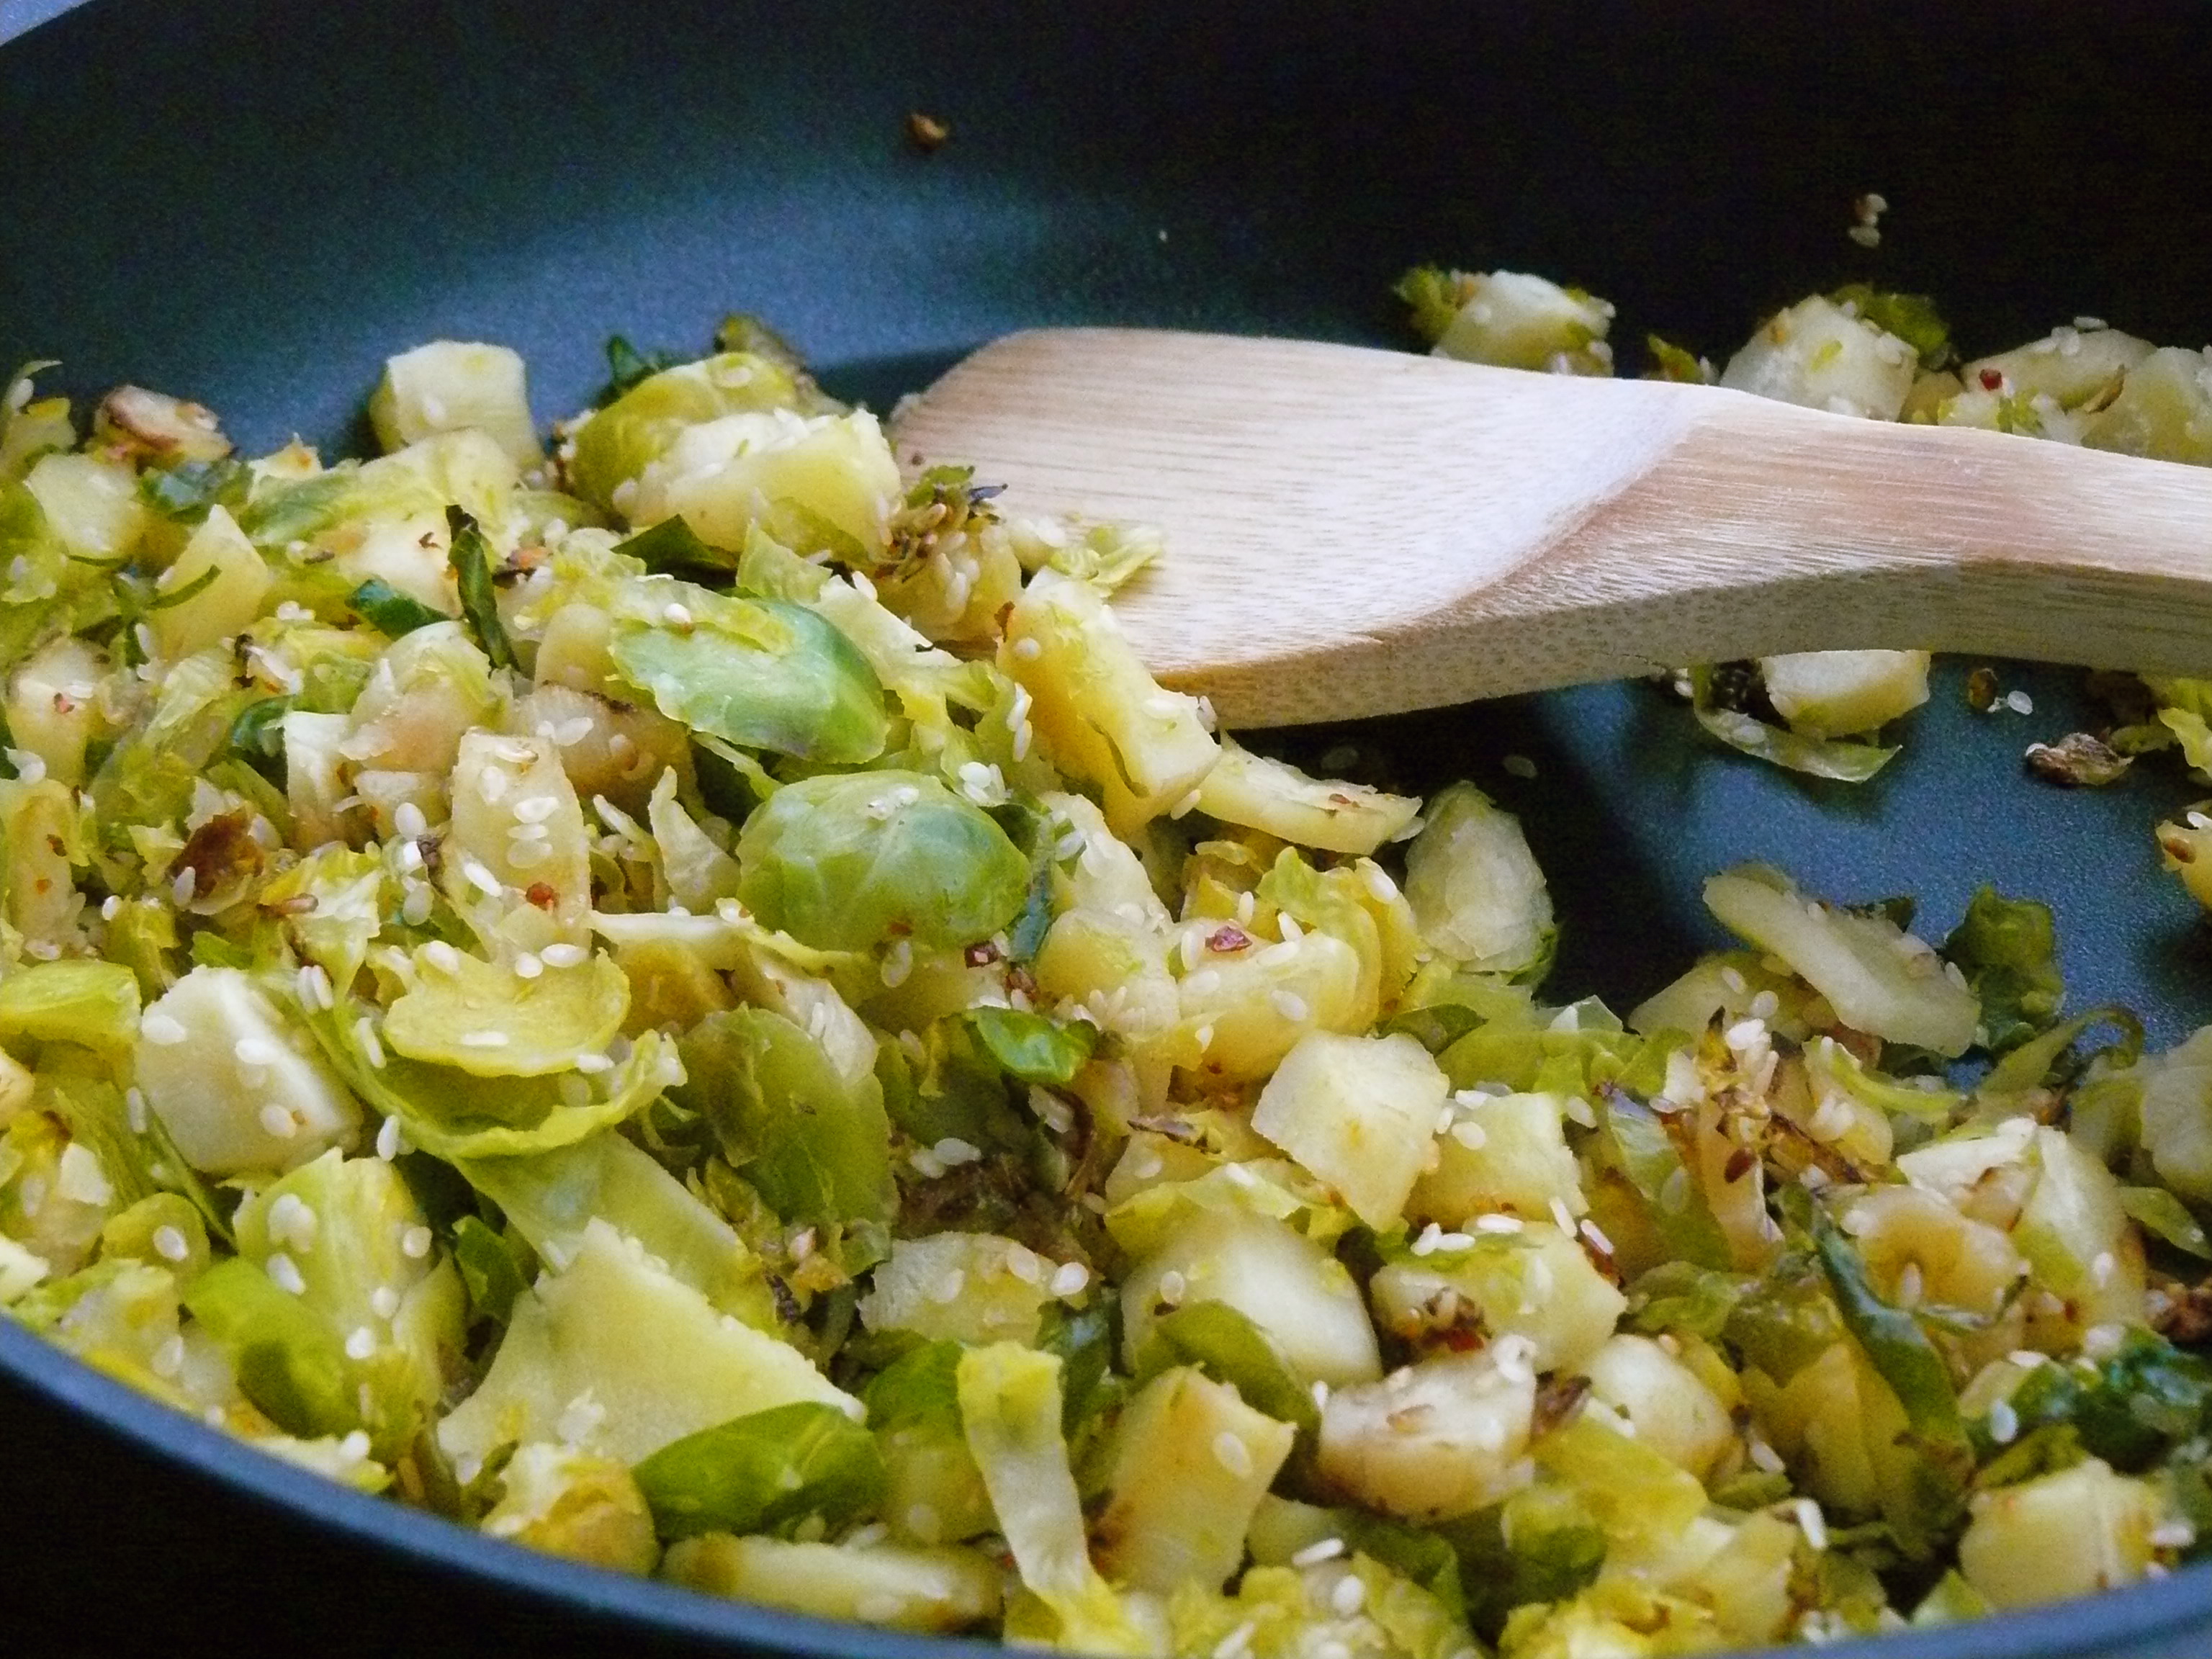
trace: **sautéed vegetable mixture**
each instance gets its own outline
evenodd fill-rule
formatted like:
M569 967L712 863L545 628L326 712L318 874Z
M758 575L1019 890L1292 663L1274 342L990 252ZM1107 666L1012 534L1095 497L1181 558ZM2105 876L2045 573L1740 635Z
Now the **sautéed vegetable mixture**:
M1536 1659L1694 1652L1953 1620L2169 1571L2211 1527L2212 1031L2150 1055L2123 1010L2068 1011L2045 908L1987 890L1935 942L1899 906L1831 903L1812 871L1717 872L1705 898L1740 939L1628 1013L1541 997L1555 926L1542 872L1514 817L1465 782L1422 800L1304 774L1219 733L1204 702L1156 685L1116 630L1109 596L1158 550L1139 528L1023 520L962 471L905 476L874 417L829 399L772 334L739 317L700 362L649 360L617 341L607 398L540 448L513 352L441 342L392 358L369 407L385 455L325 466L301 444L243 459L205 408L125 386L80 430L23 370L0 414L0 621L8 772L0 791L0 1306L92 1365L282 1457L531 1547L717 1594L919 1631L1201 1659ZM1769 323L1721 380L1859 415L1961 420L2173 455L2212 431L2203 360L2087 326L1954 374L1924 307L1866 293L1809 300ZM1682 683L1720 737L1789 765L1863 776L1885 752L1865 737L1925 698L1924 657L1856 652L1686 670ZM1442 350L1530 368L1609 373L1603 303L1529 276L1423 272L1405 290ZM2154 684L2131 742L2212 759L2203 686ZM2164 830L2185 877L2205 870L2196 820ZM1658 349L1663 373L1711 378L1686 352Z

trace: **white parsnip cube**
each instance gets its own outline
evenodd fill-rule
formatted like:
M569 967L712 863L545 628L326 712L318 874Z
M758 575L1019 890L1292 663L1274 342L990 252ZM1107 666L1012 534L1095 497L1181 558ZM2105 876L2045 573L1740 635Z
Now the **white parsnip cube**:
M1436 1143L1437 1117L1449 1085L1422 1044L1403 1032L1377 1038L1314 1031L1299 1039L1265 1086L1253 1114L1253 1127L1341 1195L1348 1206L1369 1225L1381 1230L1395 1224Z

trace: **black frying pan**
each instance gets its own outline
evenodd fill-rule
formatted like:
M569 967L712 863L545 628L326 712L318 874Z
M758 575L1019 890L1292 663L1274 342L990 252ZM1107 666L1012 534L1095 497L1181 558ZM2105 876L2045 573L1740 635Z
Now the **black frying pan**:
M700 348L725 309L760 312L815 357L833 390L884 406L992 335L1037 323L1151 324L1407 344L1388 285L1416 259L1536 270L1613 298L1626 356L1646 327L1723 356L1773 306L1855 277L1939 295L1969 352L2008 347L2083 312L2164 343L2202 344L2212 325L2212 13L2204 3L1775 5L1769 0L1462 0L1425 5L680 0L97 0L0 49L0 363L56 356L79 395L129 377L213 404L249 450L301 433L331 455L365 438L358 408L386 354L435 336L501 340L527 356L541 420L579 407L602 380L602 337ZM2070 672L2007 668L2033 715L1972 715L1952 664L1893 768L1861 790L1807 784L1704 746L1682 714L1639 687L1599 688L1431 715L1353 733L1413 784L1464 772L1523 813L1566 921L1553 992L1632 1003L1718 937L1695 896L1711 868L1764 857L1841 898L1917 894L1927 931L1947 929L1981 881L2054 905L2075 1000L2132 1003L2163 1046L2212 1018L2206 931L2156 860L2148 827L2192 792L2174 772L2071 794L2027 780L2020 751L2087 720ZM100 1379L0 1321L0 1640L11 1654L167 1652L649 1655L744 1647L793 1654L944 1655L947 1645L824 1625L563 1566L290 1470ZM1848 1650L1899 1659L2212 1655L2212 1565L2117 1595ZM1845 240L1851 198L1874 188L1893 204L1878 252ZM925 157L902 135L913 109L949 122L951 141ZM0 33L64 7L63 0L0 0ZM1536 761L1534 781L1500 769L1507 753Z

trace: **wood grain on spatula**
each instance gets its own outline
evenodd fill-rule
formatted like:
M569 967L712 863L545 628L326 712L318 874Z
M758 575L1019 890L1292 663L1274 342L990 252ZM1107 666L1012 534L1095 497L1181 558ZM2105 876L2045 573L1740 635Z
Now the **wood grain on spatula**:
M975 465L979 481L1005 483L1004 509L1148 521L1166 532L1166 555L1116 598L1125 630L1164 684L1210 696L1225 720L1252 726L1352 718L1748 656L1822 648L1917 647L2168 672L2212 673L2212 471L1979 431L1882 422L1805 410L1710 386L1554 376L1328 343L1110 328L1017 333L977 351L902 410L895 431L901 459Z

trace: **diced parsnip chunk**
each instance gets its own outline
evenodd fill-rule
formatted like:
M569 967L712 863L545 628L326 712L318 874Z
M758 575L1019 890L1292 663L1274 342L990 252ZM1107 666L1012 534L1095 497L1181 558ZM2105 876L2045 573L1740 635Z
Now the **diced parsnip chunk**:
M1586 1364L1593 1397L1623 1415L1634 1426L1637 1439L1702 1480L1735 1438L1728 1408L1687 1366L1649 1338L1625 1333L1613 1336Z
M1724 1634L1735 1644L1756 1644L1782 1640L1800 1611L1790 1593L1797 1545L1802 1534L1797 1527L1770 1512L1754 1513L1735 1525L1726 1544L1712 1554L1689 1583L1690 1596L1711 1606Z
M368 411L380 442L389 452L441 433L472 428L489 434L518 465L529 465L542 458L528 404L526 368L520 356L507 347L475 343L435 341L386 360L384 375L369 401Z
M1435 1521L1462 1515L1499 1501L1526 1480L1521 1461L1528 1447L1536 1391L1534 1373L1522 1365L1506 1370L1486 1351L1425 1362L1375 1382L1333 1391L1323 1408L1319 1442L1319 1470L1330 1484L1360 1503L1410 1520Z
M1966 364L1960 373L1964 386L2009 393L2027 400L2046 395L2067 410L2094 401L2118 386L2126 374L2154 350L2150 343L2114 329L2085 331L2066 326L2043 339ZM2002 378L2001 386L1987 388L1984 376L1991 370Z
M860 1316L870 1330L907 1330L930 1340L953 1340L976 1345L1004 1340L1034 1343L1042 1308L1050 1295L1045 1285L1056 1265L1015 1241L994 1235L946 1232L894 1242L889 1260L876 1267L872 1289L859 1304Z
M859 1620L925 1632L950 1633L997 1616L1000 1603L1000 1572L987 1558L968 1550L881 1546L860 1547L712 1533L680 1541L670 1549L662 1567L665 1577L692 1589L786 1608L818 1617Z
M2012 1237L2034 1269L2037 1281L2068 1303L2071 1322L2085 1327L2104 1323L2141 1323L2145 1316L2145 1264L2141 1241L2123 1206L2118 1182L2103 1164L2077 1147L2063 1131L2045 1126L2036 1130L2033 1154L2041 1169Z
M46 763L46 775L72 788L84 781L86 746L101 725L97 691L108 664L100 649L72 635L64 635L45 647L19 666L9 687L5 707L6 727L13 745L37 755Z
M1267 1077L1307 1033L1317 1030L1346 1031L1358 1027L1362 964L1356 949L1331 934L1313 931L1295 940L1206 959L1206 964L1178 981L1183 1032L1191 1039L1188 1052L1176 1054L1177 1062L1220 1078L1245 1081Z
M678 1438L774 1407L807 1401L836 1404L858 1419L860 1403L832 1386L798 1350L717 1311L704 1296L653 1263L641 1247L596 1218L587 1223L577 1255L563 1272L544 1274L515 1304L509 1328L483 1384L438 1426L439 1444L453 1458L481 1460L505 1443L537 1440L561 1441L606 1453L632 1466Z
M1346 854L1369 854L1397 836L1417 816L1420 803L1417 798L1391 795L1368 787L1339 781L1314 779L1286 763L1253 754L1224 736L1220 758L1200 787L1198 809L1224 822L1262 830L1294 843Z
M1133 1370L1159 1313L1167 1306L1218 1300L1242 1312L1268 1335L1304 1379L1338 1386L1377 1376L1381 1368L1376 1340L1358 1285L1340 1262L1282 1220L1234 1210L1201 1209L1193 1213L1128 1272L1122 1286L1124 1360Z
M1405 892L1422 937L1434 950L1480 972L1519 973L1545 959L1555 927L1547 884L1516 817L1498 808L1474 786L1461 782L1431 799L1425 827L1408 851Z
M2117 398L2089 422L2083 441L2090 447L2199 465L2212 465L2212 356L2180 348L2162 348L2130 368Z
M1899 416L1915 377L1918 358L1912 346L1824 296L1814 295L1773 316L1730 360L1721 375L1720 385L1787 403L1849 415L1892 421Z
M1735 932L1781 959L1828 1000L1845 1025L1890 1041L1914 1044L1950 1057L1962 1054L1973 1040L1980 1011L1975 994L1948 975L1933 950L1882 916L1856 914L1808 899L1777 872L1759 866L1745 866L1707 879L1705 900L1716 916Z
M224 508L216 505L191 536L181 552L155 582L157 609L150 612L146 625L152 630L156 655L173 661L242 630L255 620L274 580L258 550ZM204 579L208 585L191 591Z
M1297 1431L1245 1405L1233 1386L1212 1380L1194 1367L1178 1367L1151 1380L1127 1405L1113 1431L1108 1501L1093 1528L1093 1545L1102 1569L1114 1582L1166 1594L1193 1580L1210 1590L1218 1589L1243 1561L1246 1534L1255 1509L1291 1449Z
M1469 296L1436 343L1433 354L1473 362L1527 369L1602 375L1611 373L1611 353L1602 346L1614 310L1608 303L1530 274L1499 270L1474 276Z
M1547 1092L1461 1098L1460 1121L1438 1140L1439 1164L1417 1182L1407 1206L1409 1217L1455 1230L1474 1215L1504 1210L1529 1219L1550 1219L1553 1201L1563 1203L1571 1215L1583 1215L1589 1209L1581 1188L1579 1165L1565 1141L1563 1097Z
M1380 1231L1395 1225L1435 1143L1437 1116L1449 1085L1425 1048L1403 1032L1377 1038L1314 1031L1299 1039L1264 1087L1253 1114L1252 1126L1338 1193L1362 1221Z
M24 478L25 485L40 503L50 527L74 556L102 563L118 563L126 559L135 550L149 523L149 510L138 493L135 472L127 463L92 453L51 453L39 458Z
M2107 1464L2094 1457L2067 1469L1978 1495L1972 1501L1972 1519L1959 1544L1960 1568L1968 1583L1997 1609L2017 1607L2106 1589L2142 1578L2154 1555L2149 1536L2160 1521L2159 1500L2146 1483L2117 1474Z
M1443 1336L1470 1326L1488 1336L1518 1335L1534 1345L1530 1362L1538 1371L1578 1371L1606 1344L1627 1304L1624 1294L1595 1269L1579 1244L1548 1223L1530 1223L1516 1234L1477 1234L1472 1247L1390 1261L1376 1273L1369 1288L1378 1321L1394 1334L1413 1342L1431 1334Z
M247 973L237 969L205 965L195 968L143 1011L135 1055L137 1084L187 1163L201 1172L218 1176L295 1168L333 1147L351 1147L358 1134L361 1110L303 1033L291 1025Z
M1099 791L1109 825L1124 839L1194 793L1216 763L1221 751L1200 719L1197 699L1160 689L1121 635L1103 597L1087 584L1048 569L1035 575L1007 617L999 665L1032 699L1029 716L1048 757L1061 770Z
M1813 738L1844 736L1875 730L1927 702L1929 653L1918 651L1855 650L1790 653L1759 659L1759 668L1771 702L1792 730Z
M799 552L823 550L870 561L883 545L902 491L896 464L875 417L866 410L810 417L779 410L732 414L685 428L638 477L634 501L616 503L641 527L679 514L702 539L715 547L740 550L755 526Z

